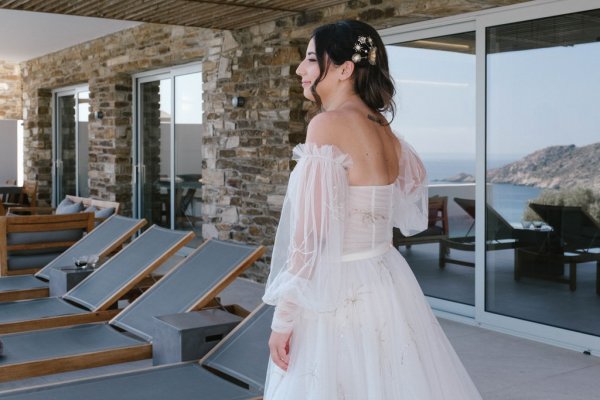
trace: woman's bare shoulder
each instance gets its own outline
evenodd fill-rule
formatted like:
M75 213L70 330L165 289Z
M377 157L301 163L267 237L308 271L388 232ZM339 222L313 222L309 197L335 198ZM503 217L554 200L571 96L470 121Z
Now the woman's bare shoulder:
M345 110L334 110L320 113L311 119L308 126L307 133L307 137L306 141L315 143L319 145L331 144L339 146L343 144L345 138L352 134L353 126L351 122L354 116L353 112Z

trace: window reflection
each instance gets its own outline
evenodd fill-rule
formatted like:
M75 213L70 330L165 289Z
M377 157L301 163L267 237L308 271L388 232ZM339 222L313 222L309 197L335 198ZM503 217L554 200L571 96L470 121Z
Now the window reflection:
M407 260L426 295L472 305L474 304L474 210L460 202L462 198L474 204L475 189L475 32L464 33L395 44L387 47L392 75L396 84L396 116L392 123L393 130L413 145L422 157L428 172L430 182L429 225L427 230L416 236L405 238L396 229L394 233L394 244Z
M487 229L486 242L498 242L508 235L515 243L514 248L486 252L486 307L488 311L593 334L600 335L600 323L595 316L600 307L600 286L598 282L600 267L600 122L597 116L597 105L600 100L600 10L590 11L488 28L487 37L487 208L498 213L509 225L503 234ZM494 219L487 215L485 224L491 225Z

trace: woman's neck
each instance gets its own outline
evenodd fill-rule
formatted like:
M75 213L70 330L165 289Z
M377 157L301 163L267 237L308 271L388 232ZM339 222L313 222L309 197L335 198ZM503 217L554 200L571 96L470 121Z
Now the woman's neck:
M352 102L360 101L360 97L352 91L344 90L338 90L331 96L327 99L322 99L322 107L324 111L331 111L339 109Z

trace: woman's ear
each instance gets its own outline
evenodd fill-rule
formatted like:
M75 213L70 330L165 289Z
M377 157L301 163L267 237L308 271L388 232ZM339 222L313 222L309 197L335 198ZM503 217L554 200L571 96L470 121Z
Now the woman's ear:
M338 76L339 80L346 80L352 77L355 66L355 64L351 61L346 61L339 67L338 68L339 74Z

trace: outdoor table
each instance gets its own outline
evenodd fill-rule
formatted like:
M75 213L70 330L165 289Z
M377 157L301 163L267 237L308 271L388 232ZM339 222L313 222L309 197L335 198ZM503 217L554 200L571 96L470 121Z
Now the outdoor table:
M16 185L0 184L0 194L4 195L7 194L17 194L21 193L23 187L21 186Z
M22 191L23 187L21 186L16 185L0 184L0 200L2 201L6 201L5 197L6 197L11 194L20 194Z

